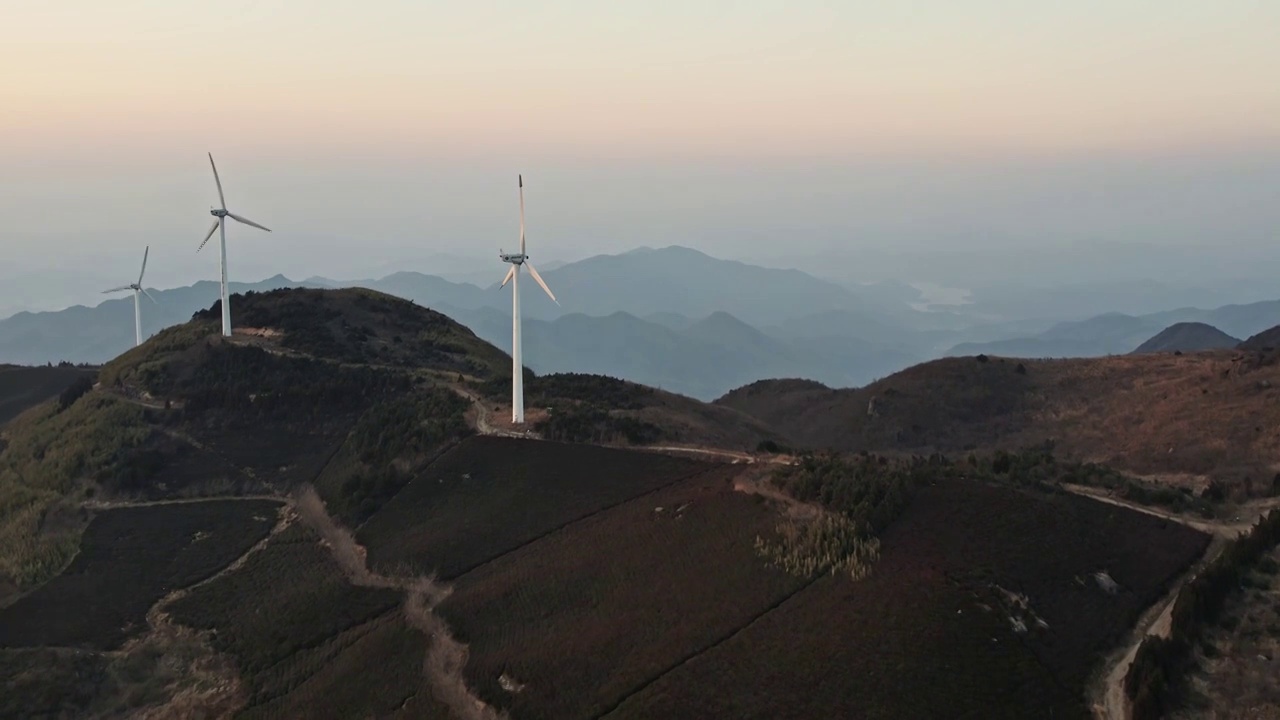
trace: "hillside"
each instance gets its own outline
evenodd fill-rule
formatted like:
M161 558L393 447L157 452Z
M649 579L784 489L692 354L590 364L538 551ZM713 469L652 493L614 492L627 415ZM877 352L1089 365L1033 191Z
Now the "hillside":
M1101 462L1135 473L1159 475L1201 486L1211 477L1229 480L1234 487L1257 494L1270 493L1280 458L1280 403L1280 365L1254 354L1219 352L1190 355L1134 355L1110 358L1038 361L980 357L949 358L918 365L857 390L835 390L806 383L765 381L737 389L716 402L754 416L800 445L848 450L879 450L967 452L973 449L1016 449L1052 441L1063 456Z
M296 289L244 294L233 299L234 336L220 337L216 304L100 368L98 385L29 408L2 430L0 485L0 716L473 717L812 717L829 711L883 718L989 712L1021 717L1048 707L1056 717L1086 718L1093 665L1206 548L1208 536L1182 524L1060 491L1078 472L1041 452L1012 457L805 456L794 462L752 451L763 441L786 441L746 413L603 375L527 373L527 429L509 425L509 358L446 315L375 291ZM970 422L1014 408L1033 383L1006 363L981 364L967 380L1010 389L960 398ZM758 331L724 315L705 322L698 332L758 342ZM756 387L840 397L813 381L789 380ZM1099 571L1125 589L1119 595L1088 579Z
M1280 324L1250 337L1239 345L1239 349L1253 351L1272 351L1280 347Z
M1172 325L1137 347L1132 353L1136 354L1162 352L1195 352L1207 350L1229 349L1237 346L1241 341L1205 323L1185 322Z
M352 516L370 512L443 447L470 433L479 411L497 420L509 414L510 358L448 317L401 299L366 290L282 289L233 297L234 337L222 338L218 331L219 303L197 313L190 322L168 329L102 367L97 391L86 384L72 396L25 411L0 433L0 536L9 549L0 560L0 589L34 583L67 560L86 519L73 508L88 497L162 498L253 492L282 492L302 481L316 481L324 495ZM530 381L529 406L555 409L531 412L529 430L559 439L627 444L706 443L748 450L773 435L758 422L729 409L637 386L625 392L644 399L620 405L609 400L617 379L549 376ZM62 390L70 368L21 369L3 398L15 414ZM27 382L51 374L48 387ZM51 524L50 515L71 514Z

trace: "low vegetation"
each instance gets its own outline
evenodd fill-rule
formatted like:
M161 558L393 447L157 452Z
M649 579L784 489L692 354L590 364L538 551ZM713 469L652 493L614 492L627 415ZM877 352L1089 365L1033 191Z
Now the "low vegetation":
M721 643L683 662L622 702L610 718L768 717L773 718L1029 717L1090 718L1084 690L1094 664L1205 547L1209 538L1181 525L1072 495L1025 490L1013 485L941 477L917 487L907 508L880 536L880 558L871 574L855 583L842 574L825 575ZM1113 595L1093 581L1092 574L1106 571L1122 589ZM840 681L814 680L829 668L839 668Z
M91 392L83 395L62 410L56 401L34 409L4 428L7 447L0 454L0 587L6 578L22 589L36 585L62 570L74 554L86 519L77 509L78 501L88 496L97 480L114 472L123 457L145 442L150 433L139 408L104 393Z
M403 488L416 473L448 447L473 433L464 416L471 405L455 393L442 387L422 387L377 403L360 417L340 449L315 483L330 511L351 527L359 526Z
M480 340L468 329L442 314L419 306L410 301L366 289L353 288L338 290L285 289L232 296L233 323L238 327L265 328L281 333L280 345L288 350L345 363L394 366L407 368L428 367L435 370L488 378L503 367L504 354ZM196 320L220 317L220 300L208 310L196 314Z
M824 514L816 519L805 522L789 520L776 527L777 539L768 539L757 535L755 548L771 565L803 578L812 578L822 573L846 573L854 580L860 580L870 573L872 565L879 559L880 546L877 538L865 536L854 523L840 515Z
M656 443L666 437L664 430L656 424L616 413L603 407L587 404L558 403L550 407L549 417L535 424L534 430L548 440L581 443L644 445Z
M771 481L789 495L801 501L818 503L827 509L838 513L856 527L860 535L873 535L883 531L906 507L916 484L927 481L953 467L944 459L936 456L928 459L891 460L883 456L867 455L848 456L827 454L802 456L796 463L778 469Z
M248 720L286 718L363 718L367 717L450 718L448 710L434 700L428 682L422 675L428 638L411 627L401 612L393 610L342 632L313 648L307 649L259 674L250 682L257 690L251 704L236 716Z
M772 531L777 519L777 508L732 488L732 480L740 468L730 464L591 515L463 574L439 610L458 639L469 644L468 681L482 699L510 712L512 718L600 718L629 695L734 634L809 582L769 566L754 553L753 538ZM516 505L505 511L486 508L495 523L520 515Z
M0 647L53 646L111 650L146 628L145 615L152 605L172 589L190 586L220 571L268 533L275 522L279 504L271 501L222 500L203 502L124 508L102 512L89 524L74 561L62 574L0 611Z
M533 428L541 437L555 441L581 443L646 445L670 438L670 433L658 424L635 416L637 411L662 403L658 392L651 388L604 375L577 373L562 373L539 376L525 369L525 399L527 408L545 408L548 413L546 418L536 423ZM484 397L501 401L510 398L510 373L485 382L478 388Z
M213 631L211 642L216 649L232 656L249 686L249 707L264 704L293 690L318 669L311 651L325 645L331 638L394 609L402 599L398 590L352 586L314 532L298 523L274 536L240 568L198 588L170 605L173 620L196 629Z
M451 579L475 567L576 520L714 467L708 464L656 454L552 442L477 436L463 441L427 467L359 529L356 537L367 549L371 567L395 573L411 567L414 574L438 573L442 579Z
M1125 690L1132 704L1133 717L1139 720L1165 717L1177 707L1186 687L1187 675L1196 659L1196 647L1208 627L1219 619L1227 600L1239 592L1251 569L1280 543L1280 511L1273 511L1258 522L1251 532L1236 539L1209 565L1182 587L1173 605L1169 637L1148 637L1141 645L1125 679Z

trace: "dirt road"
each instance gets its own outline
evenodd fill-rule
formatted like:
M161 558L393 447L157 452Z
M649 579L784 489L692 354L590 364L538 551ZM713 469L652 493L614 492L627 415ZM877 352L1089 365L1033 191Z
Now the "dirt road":
M1064 484L1063 489L1082 496L1182 524L1211 535L1212 539L1203 556L1176 582L1165 595L1142 615L1122 646L1111 654L1103 665L1102 671L1089 690L1089 696L1095 717L1101 720L1128 720L1130 716L1128 699L1124 691L1125 678L1141 643L1149 636L1167 637L1171 629L1171 617L1173 606L1183 585L1220 554L1230 540L1249 530L1257 518L1253 513L1243 513L1231 521L1218 521L1186 517L1158 509L1140 505L1112 496L1096 488ZM1270 504L1265 503L1250 508L1261 514Z
M451 593L451 589L429 577L389 577L372 572L368 567L364 548L359 545L350 531L338 525L328 513L313 487L305 485L292 495L299 520L318 533L352 584L373 587L397 588L407 592L404 608L408 620L428 637L428 645L423 671L437 697L443 702L462 720L505 720L506 714L498 712L476 697L466 685L463 672L467 662L467 648L451 636L446 625L434 612L434 608Z

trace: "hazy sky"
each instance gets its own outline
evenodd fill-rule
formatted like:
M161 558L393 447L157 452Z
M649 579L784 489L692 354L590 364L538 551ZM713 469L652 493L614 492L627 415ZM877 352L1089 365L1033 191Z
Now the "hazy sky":
M216 254L193 255L216 195L204 153L214 151L232 209L273 228L271 236L235 227L229 237L232 274L255 280L269 271L349 277L409 265L436 251L485 259L515 237L515 174L527 175L531 250L535 258L572 258L644 245L683 244L753 258L894 248L1016 247L1053 249L1080 242L1233 247L1259 258L1280 233L1280 3L1273 0L1079 0L1063 3L982 0L722 2L695 0L509 2L188 0L4 0L0 41L0 280L56 266L89 284L133 269L144 244L153 245L153 284L164 287L216 275ZM10 289L0 308L23 305Z

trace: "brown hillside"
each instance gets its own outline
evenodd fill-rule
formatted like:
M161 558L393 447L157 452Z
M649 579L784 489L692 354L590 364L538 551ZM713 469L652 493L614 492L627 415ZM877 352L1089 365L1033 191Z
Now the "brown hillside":
M785 386L780 391L768 382L737 389L716 402L756 416L802 446L854 450L888 450L956 453L976 449L1017 448L1052 440L1061 455L1081 460L1104 462L1130 472L1204 481L1207 475L1249 483L1255 492L1270 491L1280 460L1280 366L1261 355L1233 350L1181 355L1137 355L1102 358L1034 361L993 358L949 358L916 366L864 388L845 390Z
M1242 350L1267 351L1273 351L1280 347L1280 326L1276 326L1248 338L1237 347Z

